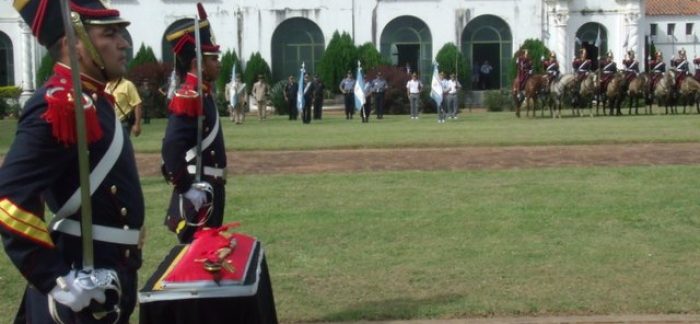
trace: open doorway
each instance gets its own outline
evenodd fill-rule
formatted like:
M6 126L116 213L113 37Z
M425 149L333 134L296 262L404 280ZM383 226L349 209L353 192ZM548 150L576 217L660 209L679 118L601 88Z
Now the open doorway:
M419 71L418 66L420 51L420 44L397 44L398 59L397 66L407 68L412 72Z
M500 62L500 44L494 43L475 43L473 46L473 64L474 64L472 73L479 73L479 78L477 86L475 89L480 90L500 89L500 74L501 69ZM481 67L487 61L492 68L491 72L487 75L480 73Z

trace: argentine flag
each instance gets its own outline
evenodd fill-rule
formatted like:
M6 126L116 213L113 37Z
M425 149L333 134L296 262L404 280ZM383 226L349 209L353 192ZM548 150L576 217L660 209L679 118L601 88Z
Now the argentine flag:
M298 81L297 97L297 101L296 105L299 112L301 112L303 109L305 103L304 100L304 83L305 65L303 62L301 67L299 76Z
M434 69L431 84L431 91L430 96L435 102L439 111L439 108L443 99L443 90L442 85L439 79L438 63L434 63Z
M364 80L361 69L360 62L358 61L357 73L356 80L354 87L355 106L356 110L360 110L365 103L366 97L365 99L364 84Z

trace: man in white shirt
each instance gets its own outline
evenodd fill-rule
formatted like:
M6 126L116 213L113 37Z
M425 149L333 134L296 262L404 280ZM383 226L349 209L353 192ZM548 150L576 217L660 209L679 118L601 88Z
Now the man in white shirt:
M418 119L418 112L420 96L420 92L423 86L416 73L414 72L412 76L411 80L408 81L406 86L407 90L407 94L410 104L410 109L411 119Z
M458 110L458 92L461 87L461 85L458 80L455 73L452 73L448 82L447 102L447 106L448 114L450 119L456 119Z

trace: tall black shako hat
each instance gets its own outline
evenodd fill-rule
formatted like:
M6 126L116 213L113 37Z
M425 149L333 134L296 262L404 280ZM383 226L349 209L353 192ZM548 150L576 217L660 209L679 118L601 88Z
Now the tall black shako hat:
M33 34L37 39L40 44L46 47L50 47L65 34L61 14L60 1L56 0L13 0L13 7L18 11L23 19L31 28ZM108 7L102 0L70 0L69 4L73 17L78 17L81 23L85 25L97 25L118 24L129 25L128 21L121 18L119 11Z
M165 37L170 43L174 52L178 59L184 62L189 62L196 57L195 27L195 23L194 19L187 19L182 21L173 29L176 30ZM216 44L212 29L207 19L207 14L202 4L197 2L199 21L199 30L201 42L202 55L220 55L220 46Z

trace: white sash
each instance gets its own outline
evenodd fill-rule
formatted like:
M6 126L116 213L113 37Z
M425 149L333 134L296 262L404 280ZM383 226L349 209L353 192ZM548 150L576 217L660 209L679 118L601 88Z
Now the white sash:
M217 110L215 117L215 123L213 127L214 129L208 134L206 138L203 139L202 144L202 152L211 145L216 137L216 136L220 130L219 123L219 115ZM189 162L196 158L196 146L186 151L186 161Z
M90 180L90 195L92 195L103 181L116 162L122 151L124 142L124 137L121 124L118 118L115 117L115 129L114 136L106 153L98 163L89 176ZM80 187L78 187L68 200L64 204L54 215L51 221L51 225L77 212L81 204L81 198Z

